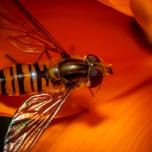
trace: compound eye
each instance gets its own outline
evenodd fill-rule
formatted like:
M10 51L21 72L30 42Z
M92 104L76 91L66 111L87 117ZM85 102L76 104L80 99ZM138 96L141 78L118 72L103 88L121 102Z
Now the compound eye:
M89 55L88 54L87 59L89 63L94 63L101 62L99 58L93 55Z
M91 68L89 71L89 79L90 77L89 81L90 79L89 83L89 87L91 88L95 87L101 83L103 78L103 74L102 73L99 69L95 68Z

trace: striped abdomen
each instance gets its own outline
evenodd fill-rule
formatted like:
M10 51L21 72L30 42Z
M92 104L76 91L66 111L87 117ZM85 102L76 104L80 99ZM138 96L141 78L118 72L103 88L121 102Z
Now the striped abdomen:
M34 92L47 91L47 90L50 86L51 81L50 83L49 79L50 79L48 75L48 69L45 65L33 64L17 64L11 67L0 70L0 95L19 95Z

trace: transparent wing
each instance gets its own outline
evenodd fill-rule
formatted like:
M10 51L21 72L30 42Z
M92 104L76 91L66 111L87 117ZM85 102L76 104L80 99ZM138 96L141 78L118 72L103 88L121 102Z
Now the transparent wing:
M53 37L30 13L20 2L19 0L0 0L0 30L3 34L10 42L21 50L25 52L39 53L40 52L45 49L59 53L62 57L66 57L69 56L66 52L63 47L61 47L58 43Z
M12 120L8 129L5 139L4 148L4 152L25 152L32 148L41 136L45 130L49 125L61 107L68 96L70 92L70 90L66 90L68 91L64 92L53 95L46 93L35 95L31 97L27 100L24 103L17 111Z

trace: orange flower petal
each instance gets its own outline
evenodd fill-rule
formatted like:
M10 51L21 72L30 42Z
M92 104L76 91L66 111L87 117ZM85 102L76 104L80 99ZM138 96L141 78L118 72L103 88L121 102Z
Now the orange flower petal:
M135 18L138 23L143 29L146 34L147 38L147 39L151 45L152 43L152 19L151 21L152 15L151 11L152 9L152 1L150 0L124 0L126 1L118 0L97 0L119 11L127 15L132 16Z
M131 24L132 18L119 13L102 5L95 1L76 1L47 1L43 2L34 0L26 4L31 11L40 21L56 38L67 50L73 44L76 48L75 54L83 56L88 53L92 53L103 58L108 63L113 63L114 75L106 78L97 94L92 98L90 94L85 90L77 91L69 98L68 102L74 101L83 107L88 108L90 112L66 118L56 119L46 131L32 152L42 151L49 152L76 152L74 151L83 152L93 152L91 151L100 152L102 151L107 152L139 152L151 152L152 122L152 103L151 105L152 96L151 92L152 88L152 69L151 50L143 43L143 39L137 36Z
M146 32L147 38L152 45L152 12L151 14L152 6L152 1L150 0L143 0L145 1L139 0L131 0L131 9L133 13L136 20L139 24L144 30Z

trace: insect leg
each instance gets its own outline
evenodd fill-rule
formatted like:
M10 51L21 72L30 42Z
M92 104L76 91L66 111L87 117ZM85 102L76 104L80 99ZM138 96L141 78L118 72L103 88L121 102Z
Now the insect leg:
M6 57L10 60L16 64L20 63L19 62L8 54L6 54Z
M51 59L51 57L47 49L43 49L45 50L41 52L43 53L41 53L36 61L36 63L40 60L41 60L42 57L45 53L47 57L50 61Z
M47 57L50 61L51 59L51 57L47 49L45 49L44 54L45 52Z

